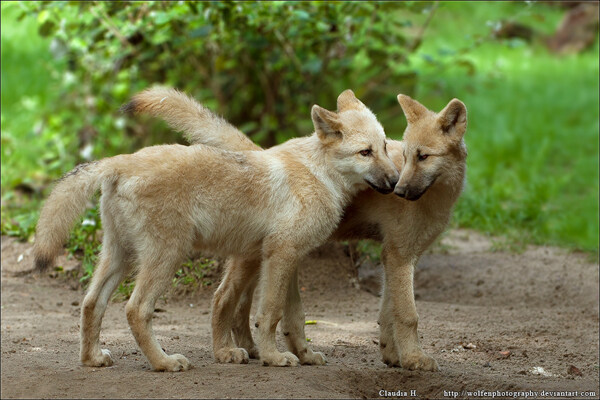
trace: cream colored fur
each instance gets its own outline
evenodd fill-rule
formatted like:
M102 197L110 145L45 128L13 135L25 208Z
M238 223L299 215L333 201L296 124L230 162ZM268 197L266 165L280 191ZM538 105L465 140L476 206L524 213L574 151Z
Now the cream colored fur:
M100 206L104 230L103 249L88 292L82 304L80 357L83 364L96 367L111 365L113 361L108 350L99 348L99 335L102 318L109 298L121 281L132 271L137 275L135 288L126 306L127 319L137 343L155 370L180 371L190 368L190 362L181 354L166 355L152 332L152 319L155 302L169 284L175 271L192 251L202 250L224 255L261 259L264 285L258 320L260 324L257 345L263 363L276 366L297 365L299 360L292 352L280 353L276 348L275 329L283 315L288 292L297 290L291 282L296 273L297 261L311 250L326 241L336 227L349 200L368 184L390 194L399 178L397 170L385 151L385 135L374 115L357 100L361 107L341 108L337 114L315 105L311 111L316 133L310 136L291 140L271 150L233 152L203 145L190 146L170 145L147 147L133 154L115 156L76 168L57 184L42 210L38 224L34 252L38 269L48 268L59 252L72 224L85 208L86 201L99 187L102 193ZM304 345L303 352L309 354L313 363L325 363L322 354L313 352ZM339 105L356 98L350 90L340 94ZM218 119L208 115L213 128L220 129ZM134 104L128 108L134 112L138 109ZM181 124L187 130L191 125Z
M383 241L384 282L379 320L381 329L380 348L384 362L390 366L401 366L408 369L438 370L437 362L422 351L417 335L418 317L414 300L413 281L414 268L420 256L446 227L453 207L462 190L465 178L467 153L463 138L467 123L466 106L455 98L438 114L428 110L421 104L405 95L399 95L398 100L407 117L408 125L402 142L388 140L388 152L402 176L395 189L397 196L384 196L372 190L360 191L346 209L341 223L330 239L343 240L368 238ZM229 258L223 279L213 299L213 333L215 358L221 362L247 362L247 353L252 357L259 356L249 326L249 315L261 260L246 256ZM156 98L168 95L156 88L138 98L153 115L172 122L175 114L194 130L192 143L208 143L223 149L234 150L243 149L254 150L258 147L240 132L230 125L224 131L202 130L202 126L211 125L192 111L193 100L178 92L169 93L161 110L153 107ZM311 363L312 354L305 354L304 317L296 284L298 277L294 277L288 295L282 326L288 347L302 362ZM176 128L185 131L181 124L171 123ZM237 346L233 345L232 332Z

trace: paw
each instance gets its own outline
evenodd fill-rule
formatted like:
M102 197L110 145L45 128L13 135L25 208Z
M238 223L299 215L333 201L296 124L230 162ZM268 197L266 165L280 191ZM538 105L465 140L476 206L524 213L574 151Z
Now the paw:
M215 356L215 360L219 363L247 364L249 361L249 354L245 349L241 348L223 348L216 351L214 355Z
M82 358L82 364L87 366L94 367L105 367L112 366L114 362L112 358L109 350L105 349L101 349L100 352L91 357Z
M410 370L435 371L439 371L439 366L434 358L422 352L416 352L404 355L403 356L401 362L401 367Z
M290 352L278 353L280 352L274 352L269 354L268 354L261 357L261 362L262 360L263 365L268 366L299 366L299 359L295 355Z
M380 344L380 350L382 357L382 361L389 367L399 367L401 366L400 362L400 358L392 341L389 345ZM382 343L384 342L379 342Z
M162 371L175 372L185 371L191 368L191 365L187 358L180 354L174 354L166 357L162 360L155 367L153 364L154 370L158 371Z
M235 341L236 345L240 348L245 349L248 354L249 358L255 359L259 359L259 354L257 346L251 338L250 339Z
M327 361L325 355L320 352L315 352L307 348L304 353L299 355L299 359L301 364L306 365L325 365Z
M259 359L259 353L258 349L254 346L253 346L249 348L246 348L249 358L254 359Z

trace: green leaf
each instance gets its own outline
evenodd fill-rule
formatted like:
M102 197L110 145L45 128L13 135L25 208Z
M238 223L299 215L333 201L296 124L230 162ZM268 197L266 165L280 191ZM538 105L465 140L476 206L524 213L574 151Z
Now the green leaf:
M170 22L172 16L165 12L156 12L152 15L156 25L160 26Z
M308 20L311 18L309 13L303 10L294 9L293 12L294 16L301 20L307 21Z
M46 9L44 9L38 14L37 19L38 24L40 24L40 25L44 23L48 20L50 16L50 12Z
M196 38L208 36L212 31L213 27L210 25L205 25L191 31L189 35L191 39L192 38Z
M303 71L309 72L313 74L317 74L317 73L321 72L323 61L319 58L312 58L312 59L305 63L302 67Z
M43 24L39 26L38 31L39 35L43 37L47 37L51 35L54 31L56 26L54 22L50 20L46 20Z

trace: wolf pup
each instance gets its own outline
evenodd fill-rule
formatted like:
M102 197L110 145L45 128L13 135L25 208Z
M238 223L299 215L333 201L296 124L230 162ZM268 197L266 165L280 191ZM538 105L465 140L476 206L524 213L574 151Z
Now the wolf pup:
M338 97L338 113L314 105L311 112L316 133L310 136L291 140L271 150L233 152L202 145L192 146L170 145L152 146L129 155L121 155L78 166L59 181L42 209L37 229L34 251L36 269L43 270L50 266L61 249L71 227L97 189L101 188L100 208L104 227L103 249L88 292L82 304L80 357L83 364L96 367L111 365L113 361L108 351L99 347L100 325L110 296L129 272L137 274L135 288L126 306L127 319L138 345L155 370L178 371L187 370L191 363L181 354L166 355L152 332L152 318L155 302L169 284L175 271L193 250L263 260L264 295L260 304L258 346L262 363L275 366L298 365L299 359L290 352L278 352L275 340L276 327L283 314L284 302L299 259L311 250L325 242L335 229L347 204L358 191L369 185L383 193L392 193L399 177L395 165L387 155L385 133L374 115L348 89ZM323 355L304 348L303 362L319 364L325 363ZM135 112L146 107L134 99L125 109Z
M361 191L346 209L342 221L330 238L335 240L372 239L383 242L384 285L379 320L381 332L380 345L383 361L388 365L414 370L439 370L437 362L422 351L417 334L418 317L413 293L413 272L420 256L447 226L453 207L463 188L465 178L467 150L463 139L467 126L467 109L461 101L454 99L440 112L436 114L408 96L400 94L398 100L406 116L408 124L402 141L388 140L388 152L402 176L395 189L396 197L383 196L371 190ZM249 315L260 264L260 258L233 257L228 260L224 276L213 300L213 343L216 359L221 362L247 362L248 359L232 357L232 354L246 354L239 349L245 349L253 358L258 355L249 326ZM165 119L174 129L182 132L192 144L201 143L229 150L262 150L236 128L212 114L184 94L172 95L160 108L153 106L167 95L162 89L153 89L142 94L138 99L152 115ZM288 293L288 301L282 324L289 349L302 359L303 335L297 335L304 317L298 304L300 298L295 279Z

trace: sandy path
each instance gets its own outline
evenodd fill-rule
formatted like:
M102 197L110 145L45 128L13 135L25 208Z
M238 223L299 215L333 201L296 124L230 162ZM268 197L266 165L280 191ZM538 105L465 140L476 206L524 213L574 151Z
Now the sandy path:
M411 389L421 398L460 397L470 397L466 391L537 391L540 399L543 391L577 391L577 398L585 397L584 391L599 395L598 290L598 265L589 261L586 256L548 247L531 247L521 254L489 251L492 242L474 232L454 231L445 236L439 249L424 256L416 271L416 292L420 323L419 330L424 349L438 359L441 369L437 374L386 368L379 358L377 314L379 300L375 295L356 288L354 270L341 245L329 245L308 256L300 276L306 317L319 323L305 327L314 347L328 356L328 365L293 368L262 367L255 359L247 365L222 365L213 363L210 344L209 306L212 289L203 289L193 296L167 296L156 305L165 311L155 313L154 326L158 339L167 351L185 354L196 367L183 373L157 373L149 370L149 365L138 349L128 328L123 303L111 303L105 317L101 339L116 357L115 365L105 369L81 367L78 361L78 321L83 292L64 279L13 275L31 265L30 245L2 237L1 398L332 398L379 398L385 389L399 397L411 397ZM542 367L550 376L535 375L533 367ZM570 366L575 366L583 376L567 373ZM464 349L469 342L477 348ZM506 358L501 352L511 352Z

